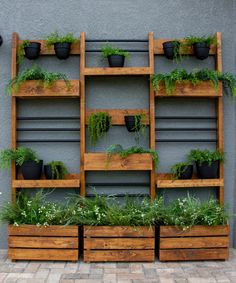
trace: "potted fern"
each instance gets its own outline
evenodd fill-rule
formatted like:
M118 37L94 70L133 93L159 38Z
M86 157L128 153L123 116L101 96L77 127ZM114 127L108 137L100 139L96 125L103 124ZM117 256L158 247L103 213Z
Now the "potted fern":
M17 55L18 63L20 63L23 61L24 57L24 55L27 59L31 60L34 60L38 58L40 54L41 44L42 43L30 41L28 40L24 40L20 45L18 49Z
M106 45L102 47L102 53L103 57L108 59L109 66L112 67L122 67L124 66L125 58L129 56L129 54L128 52L123 50L124 49L117 48L110 45Z
M64 179L66 174L68 174L68 172L67 168L63 162L61 161L51 161L51 162L44 165L44 172L46 179Z
M167 59L175 60L176 62L180 61L181 57L180 52L180 47L181 45L179 41L177 40L172 40L174 41L169 41L163 42L163 48L164 54Z
M173 179L191 179L193 174L193 165L189 162L181 162L174 164L171 168L171 172L173 176Z

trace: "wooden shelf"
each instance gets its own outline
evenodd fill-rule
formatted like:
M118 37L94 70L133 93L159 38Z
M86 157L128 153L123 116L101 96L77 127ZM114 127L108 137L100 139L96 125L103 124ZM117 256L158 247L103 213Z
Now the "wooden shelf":
M32 81L27 81L21 84L20 88L17 92L13 92L12 96L14 97L25 98L78 98L80 93L79 88L79 80L71 80L70 83L70 87L68 88L63 80L59 80L54 83L53 84L53 85L47 88L43 87L43 83L39 84L39 81L31 80Z
M84 158L84 170L91 171L107 171L105 170L114 171L139 170L152 170L153 166L153 163L151 155L147 153L135 154L129 155L129 156L125 158L121 158L118 154L113 155L107 166L107 154L105 153L85 153Z
M113 75L150 75L151 73L151 69L148 67L131 67L113 68L106 67L104 68L98 68L92 67L90 68L86 67L88 68L84 68L84 75L96 76Z
M167 98L176 97L221 97L222 95L222 83L219 83L219 88L215 89L211 82L206 81L208 82L202 82L194 86L190 82L182 83L178 83L176 84L176 88L173 94L168 95L166 92L166 87L162 84L160 84L160 89L154 94L158 97L169 97Z

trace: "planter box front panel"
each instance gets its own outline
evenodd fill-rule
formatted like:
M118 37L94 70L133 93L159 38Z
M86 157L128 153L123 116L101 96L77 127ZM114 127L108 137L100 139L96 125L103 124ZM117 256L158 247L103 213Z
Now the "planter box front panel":
M111 261L154 261L155 257L154 249L155 245L155 239L154 228L144 227L136 227L136 228L125 226L97 226L99 227L84 226L84 261L88 262Z
M78 251L78 226L60 226L38 227L34 225L27 225L15 226L9 225L8 230L9 237L8 240L8 247L9 245L8 254L9 258L13 260L54 260L73 261L77 261L79 256Z
M189 230L184 231L180 228L172 226L160 226L160 244L159 257L160 261L202 260L215 260L219 259L224 260L228 259L229 253L229 225L222 225L220 226L194 226Z

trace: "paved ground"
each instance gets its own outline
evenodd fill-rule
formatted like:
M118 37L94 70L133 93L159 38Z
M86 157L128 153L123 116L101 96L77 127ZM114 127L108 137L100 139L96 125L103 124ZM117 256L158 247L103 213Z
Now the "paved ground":
M225 262L223 261L170 263L161 263L157 261L153 263L108 263L88 264L81 262L76 263L60 262L38 262L34 261L30 262L24 261L14 263L7 259L7 250L0 250L0 283L58 283L56 282L65 283L147 283L151 282L160 283L211 283L215 282L224 283L236 283L236 249L230 251L230 260Z

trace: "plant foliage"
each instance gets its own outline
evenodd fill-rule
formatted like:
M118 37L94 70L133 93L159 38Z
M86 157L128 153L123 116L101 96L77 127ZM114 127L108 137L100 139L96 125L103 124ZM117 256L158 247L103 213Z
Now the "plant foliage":
M215 36L203 36L199 37L191 35L189 36L184 38L183 44L184 48L185 46L188 47L192 46L197 43L205 43L209 45L209 46L212 45L216 46L217 43L216 38Z
M179 179L181 175L185 172L187 166L191 165L191 162L182 162L174 164L171 168L171 172L173 175L173 179Z
M52 161L49 163L45 165L47 165L51 167L52 173L52 178L55 179L64 179L65 175L69 173L68 172L67 168L63 162L61 161Z
M107 58L108 56L115 55L120 55L126 57L130 56L128 55L130 54L126 51L125 51L122 49L114 47L108 44L104 46L103 46L101 50L102 50L102 54L104 58Z
M49 35L46 38L46 47L49 48L56 43L75 43L79 41L79 39L74 37L73 33L67 33L67 34L63 36L61 35L56 31L54 32L53 32Z
M23 43L19 45L17 52L17 62L18 64L22 63L22 62L24 59L24 48L28 47L30 43L30 41L29 40L25 40L22 42Z
M204 162L206 162L210 165L209 166L211 165L213 161L219 161L223 162L224 160L224 153L218 150L214 151L210 151L206 149L205 150L195 149L193 151L192 149L190 153L188 156L189 161L196 162L198 162L200 165Z

